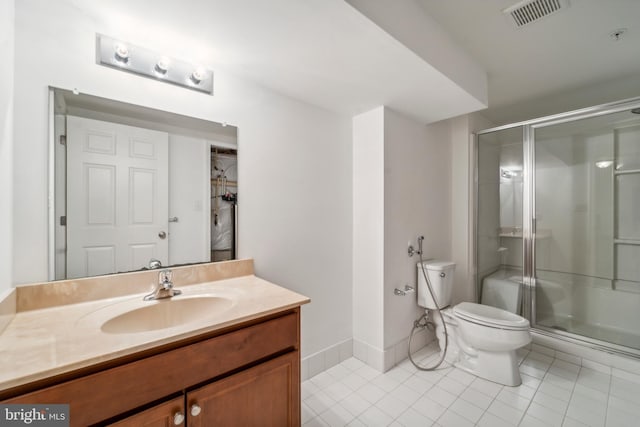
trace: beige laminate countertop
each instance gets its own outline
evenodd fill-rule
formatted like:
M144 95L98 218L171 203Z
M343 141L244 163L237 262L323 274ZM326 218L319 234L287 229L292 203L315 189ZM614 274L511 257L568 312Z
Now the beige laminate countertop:
M186 324L162 329L132 333L104 333L100 326L108 319L144 305L172 303L169 301L142 302L144 293L54 307L18 312L0 336L0 391L124 356L176 341L220 329L308 303L308 298L252 275L183 286L175 286L184 293L172 298L176 300L207 295L224 297L233 301L231 306L220 312L213 310L208 316Z

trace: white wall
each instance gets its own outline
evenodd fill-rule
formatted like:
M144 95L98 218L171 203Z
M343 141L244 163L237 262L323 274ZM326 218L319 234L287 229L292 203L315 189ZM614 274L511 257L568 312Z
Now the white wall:
M626 76L619 76L611 80L600 82L594 82L586 86L574 87L561 91L555 91L535 99L524 100L511 105L507 105L491 109L489 113L495 122L495 126L529 120L533 118L549 116L579 109L640 96L640 73L634 73Z
M15 143L15 201L14 284L47 279L47 85L65 88L176 113L238 126L239 162L239 253L240 257L255 257L256 274L311 297L312 303L302 309L302 354L310 354L351 337L352 324L351 297L351 168L350 119L286 98L216 68L214 97L104 67L95 64L95 33L100 32L118 37L117 24L86 16L66 3L43 0L21 0L16 6L16 28ZM168 55L181 56L181 52L168 51Z
M380 366L384 363L379 357L384 349L383 329L384 325L384 227L385 221L384 212L384 167L385 157L384 123L385 107L380 107L353 118L353 325L354 355L373 366Z
M14 0L0 0L0 48L3 53L3 62L0 68L0 200L2 200L2 206L0 212L0 260L0 298L3 293L11 288L11 281L13 265L13 248L12 241L13 219L12 203L13 197L13 153L14 139L13 135L14 71Z
M354 299L354 356L383 372L407 356L408 339L413 322L423 310L417 306L415 293L403 297L394 295L394 288L404 289L405 285L416 286L416 257L410 258L407 253L408 243L417 246L417 236L425 235L424 250L426 258L451 259L450 234L450 181L449 168L451 153L449 142L450 124L446 122L426 126L385 107L381 107L355 117L353 121L353 209L354 225L353 255ZM423 335L413 343L416 350L429 337Z
M384 125L385 142L384 147L384 293L384 349L388 350L407 340L414 320L424 311L417 306L415 293L402 297L394 295L394 288L404 289L405 284L416 286L417 275L416 264L419 260L418 256L409 257L407 253L408 244L412 244L417 250L417 236L424 236L423 259L451 260L451 184L450 165L451 159L450 122L446 121L429 125L425 125L385 108ZM406 350L399 355L406 357ZM400 349L407 347L401 344Z

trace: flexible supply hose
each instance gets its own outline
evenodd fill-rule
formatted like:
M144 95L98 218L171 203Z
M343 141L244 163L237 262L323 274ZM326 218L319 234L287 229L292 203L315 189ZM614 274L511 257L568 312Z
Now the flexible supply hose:
M424 314L414 322L409 338L408 349L408 356L410 361L418 370L427 371L432 371L438 368L444 361L448 347L448 336L446 324L438 302L436 298L424 266L423 255L422 242L424 238L422 235L418 240L421 270L431 296L437 308L437 311L439 315L444 329L445 343L445 347L437 364L431 367L424 367L417 364L413 359L411 352L411 342L417 329L424 329L427 325L427 313Z

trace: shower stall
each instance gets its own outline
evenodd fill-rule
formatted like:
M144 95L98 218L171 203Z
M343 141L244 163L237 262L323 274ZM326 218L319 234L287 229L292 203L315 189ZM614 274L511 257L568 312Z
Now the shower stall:
M640 98L637 98L485 130L476 134L476 211L475 215L476 283L479 296L483 285L493 280L503 280L521 288L520 314L529 319L534 331L562 339L581 342L592 347L640 358Z

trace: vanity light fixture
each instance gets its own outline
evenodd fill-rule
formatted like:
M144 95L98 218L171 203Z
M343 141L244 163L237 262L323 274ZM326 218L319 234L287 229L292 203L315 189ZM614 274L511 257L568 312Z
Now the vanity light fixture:
M213 94L213 72L203 67L195 67L192 63L168 57L135 45L103 35L97 33L96 40L96 60L97 64L124 71L205 93Z

